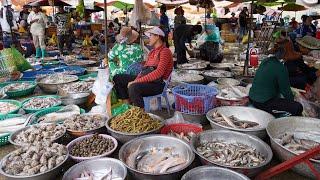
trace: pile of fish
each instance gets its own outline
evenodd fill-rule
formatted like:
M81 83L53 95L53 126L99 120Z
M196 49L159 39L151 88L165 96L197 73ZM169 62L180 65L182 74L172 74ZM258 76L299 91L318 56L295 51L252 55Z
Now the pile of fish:
M244 129L253 128L260 125L259 124L259 123L254 122L245 120L241 120L236 117L233 115L228 117L225 115L216 111L212 113L211 116L214 122L215 122L223 126L235 128L240 129Z
M175 82L193 82L200 81L204 79L204 77L196 73L192 73L185 71L175 71L177 72L173 72L172 77L172 81Z
M40 80L40 83L51 84L59 84L64 83L71 82L76 80L75 76L71 75L69 75L58 73L54 73L56 74L48 75Z
M219 77L232 77L232 73L228 71L220 70L207 70L209 71L204 71L204 73L202 73L206 76L213 77L221 78Z
M104 126L105 122L105 120L103 116L102 115L94 114L83 114L81 115L74 115L71 117L65 120L63 124L67 129L75 131L87 131L97 129Z
M119 177L115 177L113 176L113 172L111 168L107 169L99 170L94 170L88 171L90 170L85 170L82 172L81 173L78 178L74 178L73 180L123 180L123 178Z
M29 176L49 171L64 162L67 157L67 148L64 146L56 143L50 144L52 143L40 143L30 146L26 146L12 152L7 158L3 160L2 165L2 170L6 173L11 175L20 176Z
M89 157L101 155L107 152L110 152L115 146L115 145L112 139L108 138L106 138L97 134L96 134L92 136L84 139L74 144L72 148L71 149L70 153L72 156L81 157Z
M158 120L152 118L149 114L145 113L143 109L136 107L132 107L132 108L128 110L124 113L117 116L110 121L110 127L114 130L122 132L131 133L133 134L146 132L158 129L162 126L162 123Z
M62 90L68 93L76 93L87 92L91 90L93 86L93 82L90 82L81 81L73 83L63 85L60 87Z
M28 88L32 87L32 84L30 83L14 83L10 84L6 86L3 88L4 92L11 91L15 91L28 89Z
M203 156L208 160L221 165L235 167L253 167L257 166L266 161L266 159L261 153L257 152L257 150L247 145L240 143L229 143L222 140L214 140L216 141L208 142L202 142L196 149L199 154Z
M174 147L169 147L161 149L155 148L155 147L150 149L150 150L142 152L138 154L136 153L140 150L140 145L137 150L129 155L126 160L126 164L130 167L139 171L147 173L157 174L161 174L171 172L175 172L173 171L179 170L183 167L184 167L187 162L187 160L181 156L181 155L174 152Z
M28 101L23 104L23 108L28 109L37 109L37 110L51 107L55 106L61 103L61 100L57 98L53 97L34 97L36 98L32 98Z
M273 139L277 142L283 146L287 149L295 153L299 154L303 153L308 150L320 145L320 132L312 131L305 132L297 131L295 132L289 132L282 134L277 138Z
M50 113L43 116L38 119L38 122L41 123L56 123L62 121L71 117L74 115L79 115L80 113L80 108L76 105L68 105L55 112Z
M19 107L14 104L7 102L0 102L0 114L5 114L12 111L17 109Z
M7 118L9 119L1 120L0 123L0 136L6 133L11 133L16 131L25 127L27 123L27 118L22 116L18 116L20 117Z
M189 70L205 69L207 66L208 65L201 62L194 62L192 63L188 63L180 65L179 66L180 69Z
M231 100L238 100L248 96L249 93L245 87L239 86L218 86L219 92L217 96L219 98Z
M64 129L66 128L61 125L49 124L44 124L40 125L35 125L31 126L25 130L17 134L13 140L16 143L20 145L33 144L39 142L48 141L50 142L55 140L60 137L64 134L66 130Z
M62 72L61 73L61 74L70 75L74 75L78 73L78 71L74 70L66 70Z
M173 131L172 131L167 134L170 136L176 137L183 140L187 142L190 142L192 137L194 137L196 134L194 132L182 133L184 132L178 133L177 133Z

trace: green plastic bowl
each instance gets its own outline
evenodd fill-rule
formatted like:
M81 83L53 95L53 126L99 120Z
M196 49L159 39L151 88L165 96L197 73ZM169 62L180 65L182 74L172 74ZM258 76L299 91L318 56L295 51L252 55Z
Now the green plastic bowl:
M0 115L13 114L17 113L22 106L22 103L21 102L16 100L12 100L4 99L5 100L0 100L0 102L5 102L13 104L17 106L17 108L16 109L11 111L7 113L0 113Z
M33 116L33 118L31 122L30 121L30 125L36 124L38 123L38 119L43 116L47 114L55 112L61 109L62 108L66 106L55 106L57 107L52 107L36 112ZM85 112L85 110L81 108L80 109L80 114L86 113ZM59 121L58 123L60 123Z
M53 97L57 99L60 99L61 98L61 96L55 95L47 95L43 96L38 96L32 97L27 99L22 102L22 106L23 109L26 113L35 113L42 110L49 109L47 108L37 109L33 109L25 108L23 107L25 104L27 102L34 98L40 98ZM59 104L58 102L56 105L50 107L48 108L59 106L63 103L62 102L61 99Z
M7 91L5 92L8 97L13 98L26 96L32 94L37 86L37 83L33 81L14 81L9 84L18 83L29 83L33 85L29 88L22 90L11 91Z
M5 133L5 134L0 136L0 146L3 146L9 143L9 138L11 134L9 133ZM2 121L6 119L18 117L19 117L23 116L19 114L7 114L5 115L0 115L0 121Z

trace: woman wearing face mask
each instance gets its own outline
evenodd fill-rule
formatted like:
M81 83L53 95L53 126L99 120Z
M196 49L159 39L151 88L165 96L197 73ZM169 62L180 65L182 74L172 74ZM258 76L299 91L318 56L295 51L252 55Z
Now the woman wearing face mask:
M291 90L290 86L289 77L287 69L280 60L284 58L285 52L285 44L287 40L279 40L276 44L274 49L271 51L272 55L264 60L263 60L258 69L255 76L249 95L251 103L257 108L273 114L274 114L274 111L284 111L289 113L295 116L299 116L302 114L303 108L301 104L294 101L294 96Z

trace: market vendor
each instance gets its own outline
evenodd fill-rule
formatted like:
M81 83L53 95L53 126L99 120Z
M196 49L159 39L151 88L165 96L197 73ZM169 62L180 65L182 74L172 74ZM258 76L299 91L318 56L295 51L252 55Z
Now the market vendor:
M36 49L36 58L40 58L40 57L44 58L46 54L45 34L48 22L46 15L40 11L40 8L38 4L36 3L35 3L32 9L32 12L29 14L28 19L28 24L30 24L31 25L30 30L31 33L33 38L33 42Z
M191 41L196 35L201 33L202 31L202 26L200 25L179 25L175 30L174 37L174 41L175 51L177 54L177 64L183 64L188 62L186 55L186 49L185 43L189 43L190 47L191 48L192 48Z
M294 101L294 97L290 87L289 76L288 72L286 68L280 60L283 59L286 52L285 48L285 44L287 40L279 40L271 51L272 55L262 61L257 71L251 88L249 93L249 97L252 104L257 108L273 114L275 114L274 111L284 111L289 113L294 116L299 116L302 114L303 108L301 104Z
M112 48L108 54L109 66L110 73L110 77L112 80L114 76L118 74L123 74L127 72L128 71L131 64L140 62L143 60L143 56L144 54L142 49L139 43L139 33L133 30L129 27L123 27L120 32L120 34L118 34L116 38L117 42L113 48Z
M58 11L59 12L54 15L54 23L56 24L57 28L57 32L58 46L60 53L60 55L63 55L64 44L65 46L65 43L68 51L68 53L70 53L72 49L71 32L71 28L70 17L67 12L64 11L64 7L63 6L59 6Z
M294 51L293 43L289 40L285 42L284 46L286 50L285 54L283 59L285 63L283 64L285 65L287 69L289 74L289 78L291 86L300 89L305 89L307 85L312 85L320 75L320 71L315 68L311 67L304 63L304 61L302 57L302 53Z
M151 96L161 94L165 85L164 81L168 79L172 73L173 67L173 61L172 54L169 48L166 47L164 37L165 39L165 32L158 27L153 28L145 33L150 39L149 43L153 48L148 55L148 57L145 63L141 73L137 76L121 74L114 77L113 80L115 84L115 88L117 92L118 97L123 100L127 100L129 99L132 104L139 107L144 108L144 104L143 97Z
M18 41L14 33L13 34L14 29L16 31L18 26L17 25L16 21L14 19L13 15L14 11L11 6L11 3L8 3L5 1L2 8L0 10L0 23L2 31L3 40L3 44L4 48L9 48Z

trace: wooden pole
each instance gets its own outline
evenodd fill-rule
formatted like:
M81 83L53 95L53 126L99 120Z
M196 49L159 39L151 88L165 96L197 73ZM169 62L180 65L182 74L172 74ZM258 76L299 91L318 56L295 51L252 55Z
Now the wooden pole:
M253 14L253 6L254 0L252 0L251 5L250 19L249 23L250 22L249 26L248 27L248 40L247 47L246 58L244 66L243 74L244 76L248 76L248 72L249 60L249 51L250 47L251 35L252 24Z
M107 0L104 0L104 8L105 24L105 29L104 33L105 39L105 48L104 57L106 65L107 66L108 64L107 56L108 48L108 39L107 34L108 36L107 30L108 32L107 26L108 28L107 21ZM107 96L106 103L107 113L109 116L110 117L112 116L111 109L111 93ZM108 68L108 67L104 67L107 68Z

